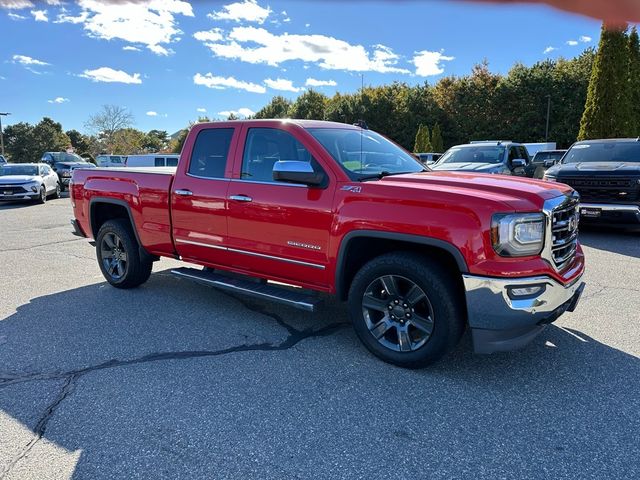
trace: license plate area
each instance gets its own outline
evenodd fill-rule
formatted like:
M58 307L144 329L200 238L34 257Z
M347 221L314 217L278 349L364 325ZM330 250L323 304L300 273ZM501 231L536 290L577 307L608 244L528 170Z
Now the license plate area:
M10 191L3 191L3 194L6 195L12 195L13 192L9 190Z
M602 210L598 208L581 207L580 210L580 215L587 218L596 218L601 217L602 213Z

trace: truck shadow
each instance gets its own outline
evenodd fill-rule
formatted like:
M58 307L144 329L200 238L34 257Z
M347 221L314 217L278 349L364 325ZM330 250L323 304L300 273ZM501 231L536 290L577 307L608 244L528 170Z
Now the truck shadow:
M634 442L638 426L640 359L577 332L550 326L534 344L520 352L483 357L471 354L468 338L448 358L428 369L410 372L381 363L360 347L347 323L343 305L328 299L319 314L311 315L258 302L244 302L212 290L169 277L163 271L138 290L123 292L101 283L32 299L0 322L0 411L77 458L73 478L134 478L141 472L156 478L247 477L256 465L242 464L240 459L255 454L265 477L289 477L317 456L307 454L315 447L330 455L373 440L355 434L363 424L384 441L401 441L449 458L449 441L463 432L470 450L501 445L494 453L496 462L520 457L528 439L547 443L526 446L547 456L528 466L534 470L561 461L564 469L613 468L620 462L633 464L637 448L619 449L620 442ZM414 411L412 421L387 430L383 419L368 416L381 399L400 411L411 408L418 399L430 407ZM51 383L48 403L34 413L25 408L46 382ZM482 456L455 460L461 471L451 471L451 478L481 467ZM320 462L313 465L319 477L342 476ZM379 457L374 448L356 463L373 467ZM33 461L26 444L9 462ZM434 422L430 438L411 422ZM518 442L503 442L508 428L521 433ZM583 442L583 450L566 456L574 441ZM608 466L597 459L615 452L615 457ZM337 429L334 409L344 423Z
M640 231L632 229L612 229L608 227L584 226L580 226L580 241L582 245L593 248L631 257L640 257Z

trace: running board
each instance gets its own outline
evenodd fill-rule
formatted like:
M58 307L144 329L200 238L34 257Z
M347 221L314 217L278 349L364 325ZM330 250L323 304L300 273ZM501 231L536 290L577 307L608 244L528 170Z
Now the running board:
M184 267L170 271L176 276L189 279L199 283L226 291L233 292L261 299L272 301L310 312L314 312L320 302L317 297L285 288L266 283L257 283L250 280L228 276L212 271Z

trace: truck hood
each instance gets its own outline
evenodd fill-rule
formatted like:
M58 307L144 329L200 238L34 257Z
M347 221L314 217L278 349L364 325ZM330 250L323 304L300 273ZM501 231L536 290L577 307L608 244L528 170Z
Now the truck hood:
M587 176L592 174L605 175L631 175L635 174L640 175L640 162L583 162L581 163L573 163L559 164L548 170L548 175L570 175Z
M481 172L494 170L501 169L501 164L489 163L465 162L467 163L449 163L438 165L437 164L430 167L432 170L441 171L474 171Z
M423 190L427 192L437 190L463 195L470 197L477 198L479 202L486 201L503 203L518 211L536 210L541 209L546 200L571 192L571 188L565 185L556 183L511 176L476 173L450 172L438 172L437 171L384 177L381 183Z
M6 176L0 176L0 185L11 185L22 184L30 182L40 182L42 178L38 176L20 175L8 175Z
M94 168L96 167L92 164L87 162L61 162L56 164L57 169L58 168L68 169L83 168Z

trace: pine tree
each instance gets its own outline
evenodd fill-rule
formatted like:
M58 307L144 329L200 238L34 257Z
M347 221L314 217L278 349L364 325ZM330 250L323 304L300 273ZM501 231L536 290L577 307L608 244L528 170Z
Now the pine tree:
M432 131L431 139L431 143L433 148L433 152L440 153L444 152L444 147L441 129L439 124L436 123Z
M413 148L414 153L421 153L425 152L422 149L423 145L424 131L424 125L420 124L417 131L415 138L414 149Z
M430 132L428 126L424 125L423 142L423 148L422 152L424 152L428 153L433 151Z
M634 26L631 31L629 38L629 98L631 113L629 134L634 137L640 136L640 40L636 26Z
M603 23L601 37L589 84L586 103L580 126L579 140L599 138L626 137L630 134L631 112L629 85L629 41L625 29L606 28Z

